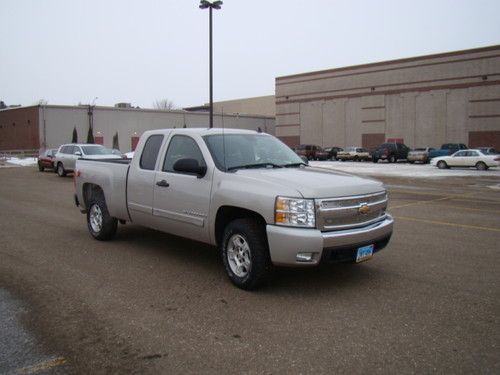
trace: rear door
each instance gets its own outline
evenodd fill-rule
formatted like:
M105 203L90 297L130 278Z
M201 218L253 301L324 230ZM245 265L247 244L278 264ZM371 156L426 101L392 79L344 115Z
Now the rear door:
M155 170L159 162L158 157L161 147L165 139L165 134L152 134L145 140L144 147L140 148L142 150L141 155L135 155L130 168L127 183L127 201L129 212L133 222L147 226L153 226L152 214L153 210L153 189L156 171Z
M206 160L211 160L205 147L201 150L197 141L192 136L179 134L173 136L169 142L160 170L156 173L154 187L153 214L156 227L161 230L185 237L205 242L209 240L208 223L208 215L210 206L211 186L213 166L207 165ZM207 166L207 173L202 177L191 174L176 172L173 167L176 161L185 158L197 160L200 166Z

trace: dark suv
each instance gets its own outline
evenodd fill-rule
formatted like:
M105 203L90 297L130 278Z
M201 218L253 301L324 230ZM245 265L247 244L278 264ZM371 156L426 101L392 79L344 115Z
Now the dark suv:
M375 164L380 160L386 160L391 163L394 163L402 159L407 159L408 153L410 150L407 146L402 143L385 143L380 146L376 148L372 155L372 159Z
M317 152L318 153L322 151L321 147L316 145L312 145L300 144L294 148L294 152L295 151L297 155L305 157L309 160L314 160L318 158Z

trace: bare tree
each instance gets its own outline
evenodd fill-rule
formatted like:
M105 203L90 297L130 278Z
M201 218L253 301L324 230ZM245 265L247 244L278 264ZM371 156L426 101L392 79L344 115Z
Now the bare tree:
M161 99L159 100L155 100L153 104L153 108L163 110L169 110L176 109L174 102L168 99Z

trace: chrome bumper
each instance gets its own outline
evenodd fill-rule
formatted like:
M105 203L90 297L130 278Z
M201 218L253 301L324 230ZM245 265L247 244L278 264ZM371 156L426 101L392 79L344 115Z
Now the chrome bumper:
M352 229L340 231L322 232L315 229L309 229L282 227L268 224L266 228L271 259L273 264L287 266L313 266L319 264L323 257L323 253L328 254L334 253L336 249L345 249L350 247L354 248L379 241L384 242L384 247L392 233L394 220L389 214L385 219L381 221L366 227ZM312 253L312 260L307 262L297 260L297 253Z

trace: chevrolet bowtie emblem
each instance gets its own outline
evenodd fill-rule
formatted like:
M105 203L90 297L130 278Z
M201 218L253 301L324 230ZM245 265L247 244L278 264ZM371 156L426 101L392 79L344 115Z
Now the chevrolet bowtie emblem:
M366 214L370 212L370 208L367 203L363 203L359 205L358 212L361 214Z

